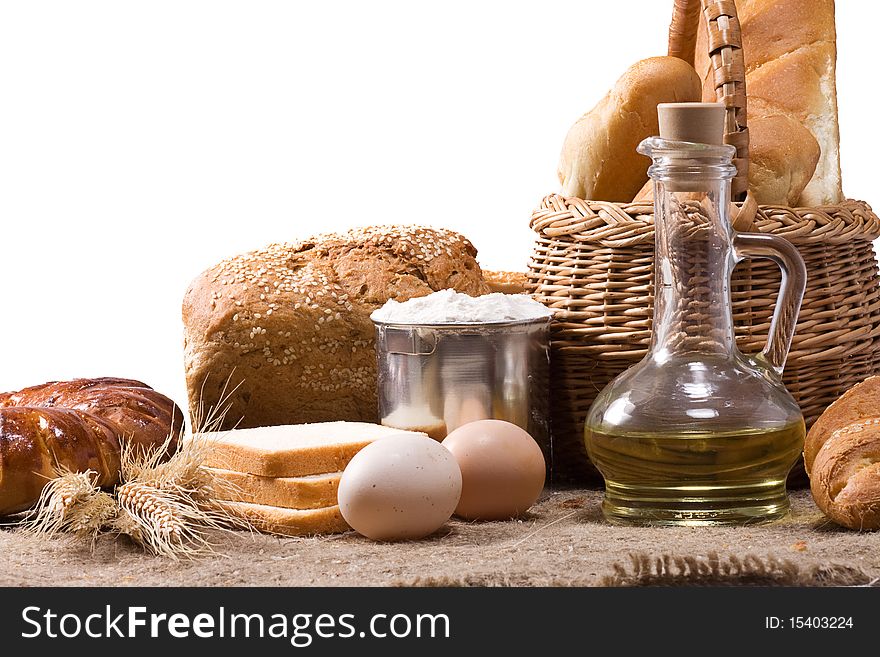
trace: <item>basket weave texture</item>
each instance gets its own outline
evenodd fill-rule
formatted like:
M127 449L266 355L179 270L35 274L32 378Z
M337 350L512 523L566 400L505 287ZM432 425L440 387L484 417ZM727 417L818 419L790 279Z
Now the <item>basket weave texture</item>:
M591 403L605 385L645 355L650 341L653 306L654 208L651 203L625 204L549 195L532 214L531 225L538 237L529 266L528 289L557 313L551 325L551 466L555 481L585 481L599 476L588 462L583 440L583 424ZM856 383L880 371L880 278L872 242L880 236L880 220L864 201L847 200L838 205L815 208L759 206L751 231L783 236L796 246L807 266L808 284L784 374L785 385L801 406L808 428L829 404ZM764 347L782 276L776 264L765 259L742 262L734 272L731 291L738 348L745 353L757 353ZM748 168L744 80L737 82L735 95L718 89L719 100L729 106L730 141L738 143L741 171ZM693 22L695 2L677 0L670 40L670 54L682 46L672 43L675 35L692 42L692 30L680 27L683 19ZM716 20L723 11L735 21L735 8L730 0L702 0L706 15ZM738 24L726 32L736 51L740 39ZM727 59L713 51L719 67Z

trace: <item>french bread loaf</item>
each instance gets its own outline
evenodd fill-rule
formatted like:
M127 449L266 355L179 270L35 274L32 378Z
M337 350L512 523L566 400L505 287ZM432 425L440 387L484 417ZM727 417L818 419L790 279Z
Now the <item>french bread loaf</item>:
M760 98L749 100L750 157L749 178L750 191L758 204L796 206L805 188L814 174L820 154L819 144L808 129L788 113ZM653 199L653 181L649 180L636 196L633 202L645 202Z
M750 159L749 178L751 191L758 204L795 206L799 205L804 191L814 175L820 156L820 147L814 136L801 122L775 105L757 97L749 101Z
M827 516L840 525L857 530L871 530L880 528L880 418L873 418L845 426L835 431L821 447L815 457L810 474L811 491L818 506Z
M843 199L839 157L839 135L836 92L836 32L833 0L737 0L736 5L742 36L748 109L750 144L749 188L759 204L818 206L838 203ZM710 61L705 17L701 17L701 24L697 36L695 67L703 83L703 100L716 101L716 84Z
M172 449L176 447L176 438L183 430L183 414L173 401L139 381L107 377L46 383L10 393L0 393L0 516L23 511L35 503L47 481L57 476L59 468L81 473L90 470L96 473L96 484L103 487L115 484L119 477L121 446L126 443L138 450L150 451L162 447L167 439Z
M291 244L277 244L223 261L200 275L190 286L183 301L185 367L191 417L205 416L209 408L228 407L222 428L248 427L341 420L374 422L378 421L374 327L368 315L391 298L404 300L448 288L476 296L488 292L471 242L452 231L407 226L360 228L341 235L330 234ZM232 394L221 404L225 390Z
M810 474L816 457L821 448L834 432L847 426L867 419L880 417L880 376L873 376L852 387L826 409L811 427L805 439L804 458L806 473Z
M688 63L674 57L653 57L638 62L629 68L600 102L576 122L566 136L558 168L558 176L562 186L562 195L594 200L629 202L647 181L647 160L635 150L642 140L659 132L656 104L670 102L691 102L700 100L700 78Z
M873 376L854 386L828 407L812 426L805 439L804 461L814 499L821 510L836 523L852 529L863 530L880 528L880 376Z

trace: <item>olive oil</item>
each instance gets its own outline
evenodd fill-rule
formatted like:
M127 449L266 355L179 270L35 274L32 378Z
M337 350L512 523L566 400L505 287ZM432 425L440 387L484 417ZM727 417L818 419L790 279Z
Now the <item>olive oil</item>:
M588 454L605 479L607 489L602 511L609 520L629 524L707 525L720 524L737 524L775 519L785 515L790 509L785 485L787 475L803 450L805 427L802 421L774 428L706 432L697 425L693 431L636 433L606 433L585 427L585 440Z

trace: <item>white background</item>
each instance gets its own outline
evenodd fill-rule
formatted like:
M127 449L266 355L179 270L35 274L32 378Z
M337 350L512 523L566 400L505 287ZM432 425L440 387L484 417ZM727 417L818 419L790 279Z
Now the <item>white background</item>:
M53 379L108 375L139 378L184 403L180 302L189 280L219 259L273 241L288 241L322 231L374 223L416 223L460 229L477 245L484 267L523 269L531 249L530 212L545 194L558 190L555 170L562 141L571 123L596 102L631 62L664 52L672 0L444 1L224 2L208 1L2 2L0 13L0 220L2 224L2 353L0 389L15 389ZM845 192L880 205L876 181L876 105L871 97L880 2L838 0L838 85Z

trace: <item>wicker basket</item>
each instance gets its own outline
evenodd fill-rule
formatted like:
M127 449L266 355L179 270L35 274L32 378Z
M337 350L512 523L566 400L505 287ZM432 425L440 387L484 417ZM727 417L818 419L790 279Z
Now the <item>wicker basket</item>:
M652 312L653 206L648 204L616 204L549 195L532 215L531 225L539 237L529 267L529 289L557 313L551 329L551 456L554 481L583 481L597 476L585 454L582 425L593 399L607 383L645 355L650 338ZM783 379L802 408L808 426L847 388L880 370L880 278L871 241L880 237L880 220L865 202L848 200L839 205L814 208L758 207L751 230L783 236L796 246L806 262L810 277ZM711 53L714 68L723 67L730 78L718 87L719 100L728 107L727 142L738 147L738 174L732 187L735 194L747 188L748 134L745 124L745 67L729 64L742 59L741 40L734 4L729 0L701 0L716 50ZM780 282L780 270L772 262L759 260L743 262L735 271L731 290L738 347L746 353L759 352L765 344ZM670 35L670 54L692 62L700 0L676 0Z

